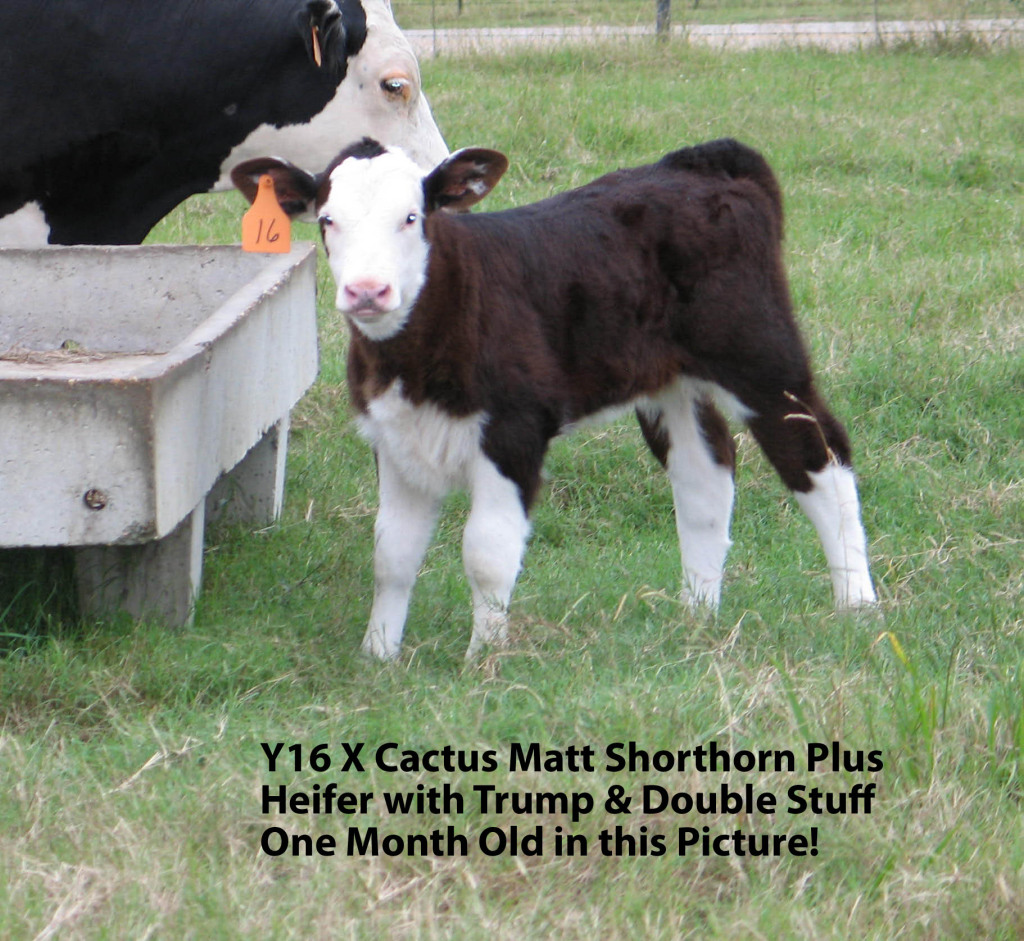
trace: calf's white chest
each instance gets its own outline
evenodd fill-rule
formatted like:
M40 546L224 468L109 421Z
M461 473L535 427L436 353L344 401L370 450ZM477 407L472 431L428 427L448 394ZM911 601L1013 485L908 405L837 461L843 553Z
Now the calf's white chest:
M401 380L396 380L384 393L370 400L366 412L358 418L359 430L379 454L385 455L407 483L427 494L439 497L453 489L469 487L473 469L481 453L481 436L486 418L481 412L465 417L454 417L431 403L413 404L403 394Z

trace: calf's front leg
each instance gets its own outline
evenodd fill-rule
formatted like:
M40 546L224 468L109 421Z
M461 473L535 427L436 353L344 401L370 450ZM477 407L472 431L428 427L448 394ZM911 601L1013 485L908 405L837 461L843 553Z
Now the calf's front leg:
M474 659L486 645L501 645L507 642L508 609L512 593L520 568L530 527L519 489L511 480L503 475L489 458L481 455L475 463L471 483L471 508L463 536L463 560L472 595L473 611L473 631L465 658Z
M381 659L394 659L399 655L412 589L435 527L441 499L408 484L384 451L377 456L379 484L379 508L375 526L374 568L375 588L369 623L362 644L362 652Z

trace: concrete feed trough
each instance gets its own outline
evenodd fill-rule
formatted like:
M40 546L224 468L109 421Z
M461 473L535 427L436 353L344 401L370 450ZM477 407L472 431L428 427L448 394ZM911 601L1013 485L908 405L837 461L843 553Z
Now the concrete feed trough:
M73 546L80 603L91 614L121 608L177 624L189 620L200 584L204 524L208 514L222 512L263 525L280 513L290 410L316 376L315 247L306 244L285 255L248 254L233 246L82 247L0 251L0 547Z

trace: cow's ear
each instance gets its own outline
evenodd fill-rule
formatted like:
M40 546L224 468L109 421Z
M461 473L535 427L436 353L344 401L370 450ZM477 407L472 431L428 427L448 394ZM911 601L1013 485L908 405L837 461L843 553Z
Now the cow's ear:
M276 195L282 209L292 218L312 212L319 182L316 176L280 158L262 157L246 161L236 166L231 173L232 182L252 204L256 196L260 178L268 174L274 181Z
M295 14L296 27L304 43L311 62L317 67L330 73L337 83L345 76L348 56L355 54L362 47L366 33L365 25L360 29L348 30L338 4L333 0L307 0Z
M466 148L452 154L425 177L423 184L426 208L428 212L443 208L463 211L483 199L495 186L509 166L508 160L501 152L480 148Z

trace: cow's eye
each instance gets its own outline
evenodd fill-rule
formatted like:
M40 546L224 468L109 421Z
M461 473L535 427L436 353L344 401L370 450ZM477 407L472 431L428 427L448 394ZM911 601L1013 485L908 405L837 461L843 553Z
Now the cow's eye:
M419 217L416 212L410 212L406 218L404 223L404 227L408 227L415 224Z
M412 93L412 86L410 80L404 77L398 76L388 76L381 80L380 85L383 92L389 97L395 99L402 99L408 101Z
M334 222L333 218L329 215L324 214L319 217L319 222L322 228L328 228L333 226Z

